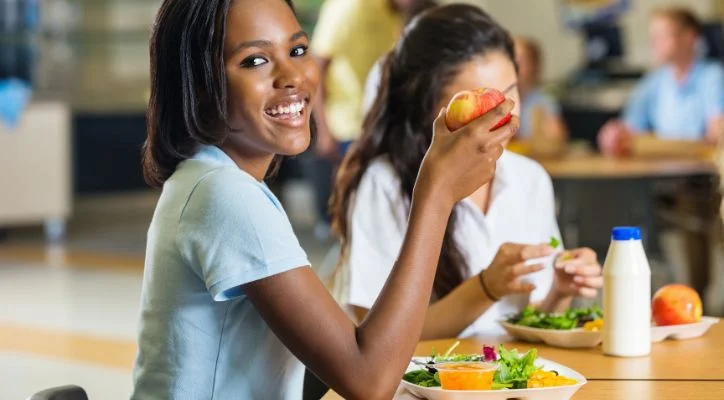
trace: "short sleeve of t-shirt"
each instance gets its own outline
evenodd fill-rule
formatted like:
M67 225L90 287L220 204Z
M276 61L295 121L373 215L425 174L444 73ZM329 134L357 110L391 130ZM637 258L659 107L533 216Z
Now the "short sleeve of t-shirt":
M192 192L181 214L177 239L180 252L194 271L204 282L215 301L224 301L243 296L242 285L309 264L306 254L300 246L285 212L276 198L267 187L239 169L222 167L212 171L202 178Z

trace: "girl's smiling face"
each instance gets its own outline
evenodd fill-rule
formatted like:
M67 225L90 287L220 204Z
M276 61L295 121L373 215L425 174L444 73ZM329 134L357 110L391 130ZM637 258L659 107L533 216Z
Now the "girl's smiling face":
M295 155L304 151L310 144L311 107L320 79L318 67L308 51L309 38L301 28L290 6L283 0L236 0L231 3L226 22L226 35L224 41L224 60L227 83L229 124L235 131L224 144L244 159L250 157L271 161L274 155Z

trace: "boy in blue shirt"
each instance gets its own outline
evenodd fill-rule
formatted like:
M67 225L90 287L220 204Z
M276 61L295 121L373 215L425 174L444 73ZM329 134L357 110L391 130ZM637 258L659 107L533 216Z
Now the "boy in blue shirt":
M714 143L718 141L724 127L724 71L720 63L703 61L697 54L697 43L701 30L701 23L693 13L683 8L669 8L655 12L650 23L651 45L654 57L662 66L647 75L633 93L623 113L623 125L612 125L602 130L598 137L601 150L606 154L621 154L630 151L631 135L651 132L661 139L703 141Z

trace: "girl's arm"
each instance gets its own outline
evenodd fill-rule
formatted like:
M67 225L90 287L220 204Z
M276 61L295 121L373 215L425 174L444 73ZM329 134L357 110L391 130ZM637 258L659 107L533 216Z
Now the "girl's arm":
M456 337L485 312L495 303L483 292L479 282L478 276L465 281L446 296L428 307L421 335L421 340L429 340ZM365 308L354 306L353 310L358 319L362 320L368 314L369 310Z
M507 243L500 247L493 262L482 273L469 278L443 298L431 305L427 311L423 327L421 339L428 340L456 337L491 307L496 301L505 296L513 294L529 293L536 288L528 283L523 282L520 278L528 274L540 271L544 266L540 264L526 265L526 261L546 256L553 251L548 245L527 245ZM357 307L355 311L358 317L366 315L367 310ZM489 293L485 292L482 285L483 280Z
M490 132L490 128L512 109L512 102L507 102L453 134L446 129L442 111L436 121L433 142L423 162L412 197L410 221L399 257L381 294L367 317L357 327L343 312L310 268L300 268L245 285L244 291L277 336L301 361L337 393L348 399L388 399L393 396L420 336L431 291L444 233L453 205L492 178L496 161L502 152L501 143L513 136L517 127L517 119L506 129Z

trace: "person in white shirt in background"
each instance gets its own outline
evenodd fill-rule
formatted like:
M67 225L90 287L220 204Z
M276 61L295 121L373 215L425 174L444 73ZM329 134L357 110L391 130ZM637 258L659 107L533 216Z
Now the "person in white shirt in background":
M510 97L518 103L516 68L513 41L507 32L478 7L456 4L434 8L421 14L409 24L401 40L385 61L379 94L365 121L362 138L345 159L339 171L332 201L333 227L341 239L340 262L329 283L336 299L360 320L364 319L382 289L402 243L407 225L411 192L427 147L432 139L429 133L434 119L455 93L461 90L488 87L504 90L511 87ZM547 311L566 310L574 296L595 297L602 284L601 268L593 251L586 248L569 250L566 261L557 257L554 249L545 244L553 237L560 238L554 210L554 195L550 177L536 162L507 151L499 160L494 180L457 204L449 222L421 339L504 333L496 322L530 304Z

